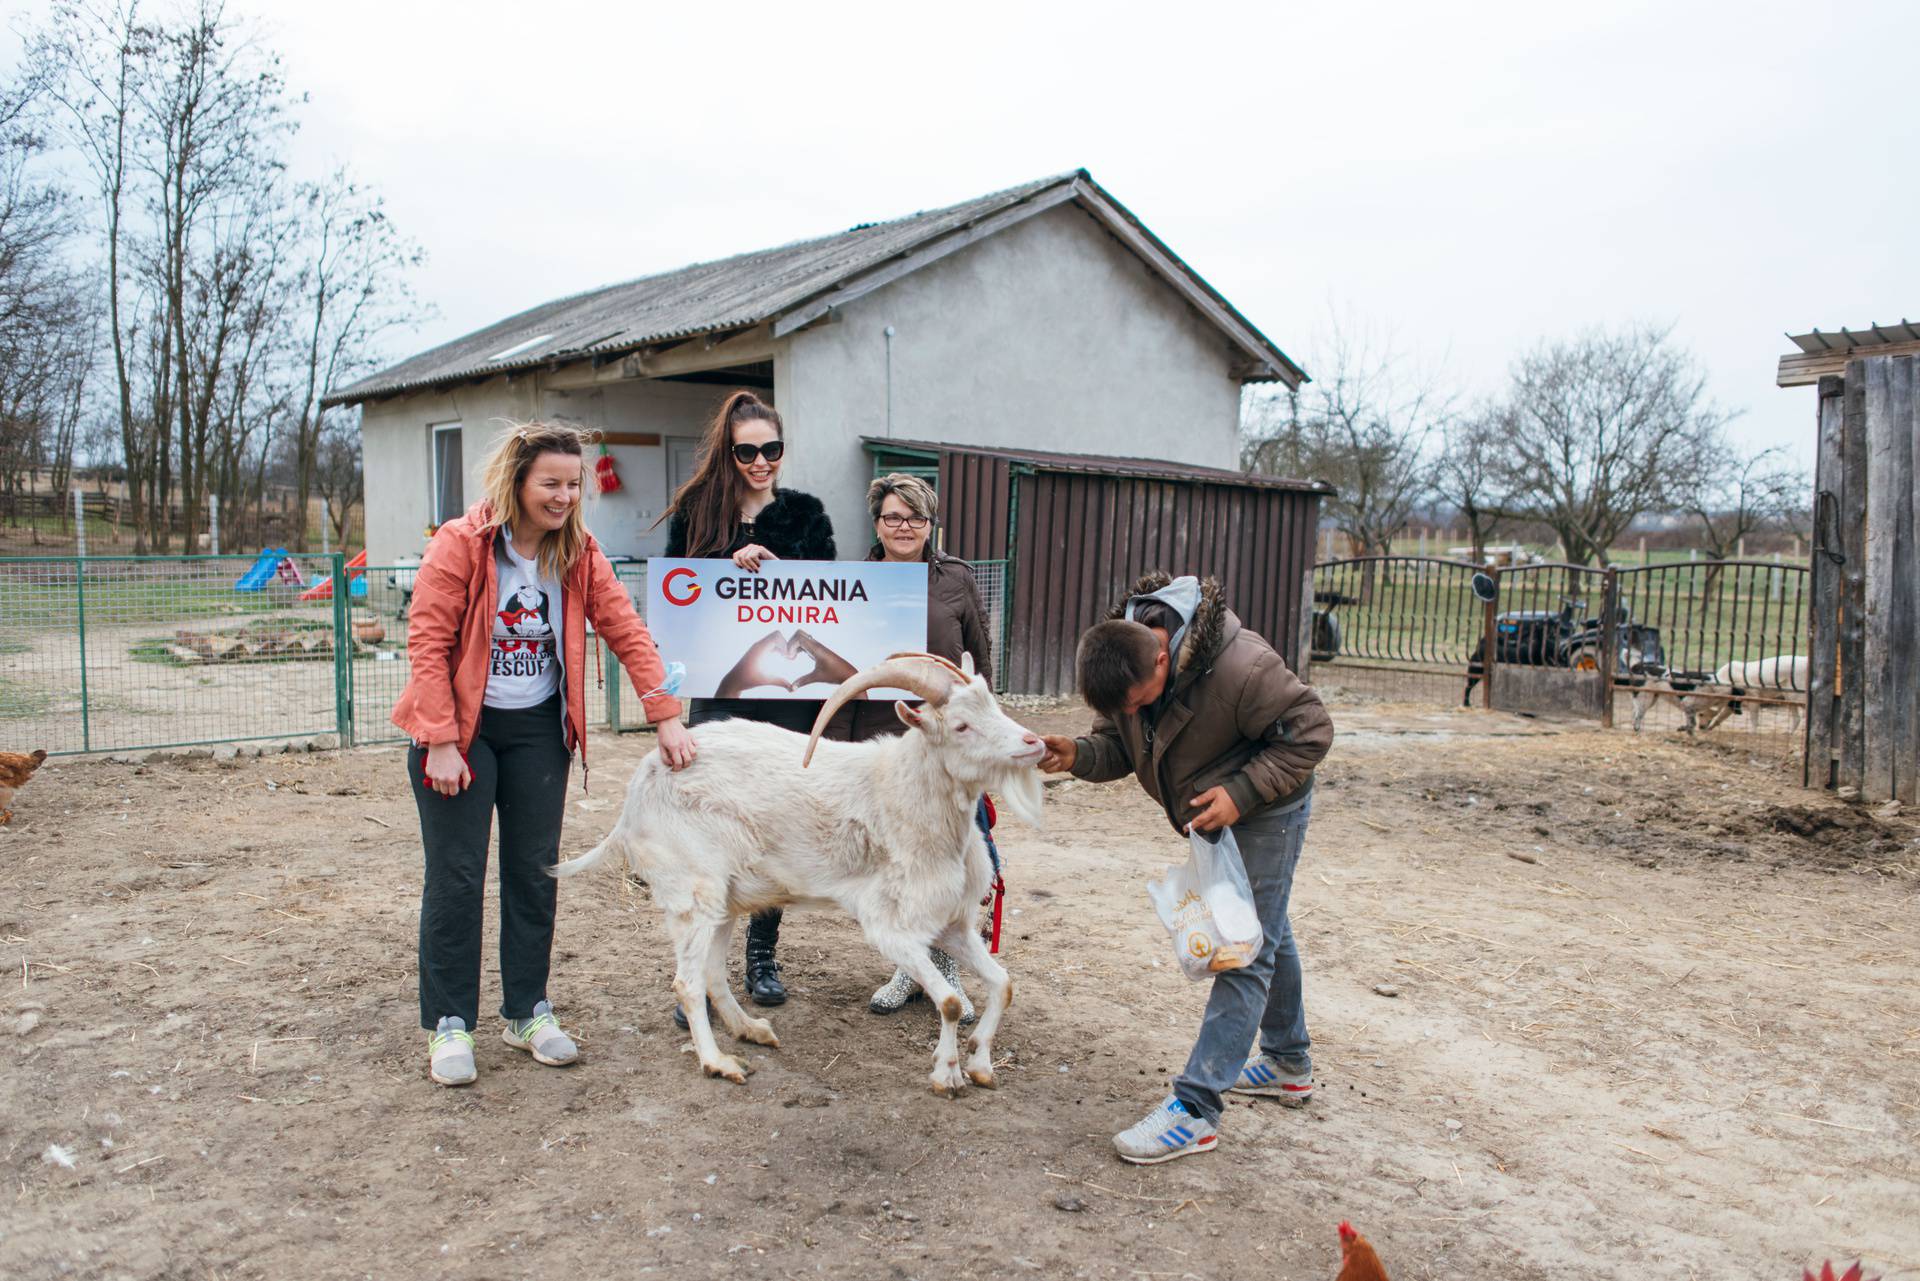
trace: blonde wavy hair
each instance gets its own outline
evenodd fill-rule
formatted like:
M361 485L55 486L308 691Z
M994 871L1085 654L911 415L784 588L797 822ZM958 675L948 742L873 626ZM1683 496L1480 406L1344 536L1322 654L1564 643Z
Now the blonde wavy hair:
M512 529L522 515L518 494L535 460L542 454L559 452L582 460L582 497L591 481L585 461L586 447L596 439L595 433L555 422L509 422L484 459L482 475L482 492L492 512L488 528ZM586 550L587 535L581 502L574 503L561 528L544 535L535 558L540 572L559 580Z

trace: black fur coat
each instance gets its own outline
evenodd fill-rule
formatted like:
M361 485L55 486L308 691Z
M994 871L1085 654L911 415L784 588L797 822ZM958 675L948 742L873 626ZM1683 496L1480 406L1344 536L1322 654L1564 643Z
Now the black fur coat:
M723 548L688 550L687 545L687 523L683 514L676 511L670 519L666 555L670 557L702 556L714 558L728 557L748 544L758 544L785 560L837 560L832 524L819 499L798 490L779 490L773 502L761 511L754 523L737 523L731 540Z

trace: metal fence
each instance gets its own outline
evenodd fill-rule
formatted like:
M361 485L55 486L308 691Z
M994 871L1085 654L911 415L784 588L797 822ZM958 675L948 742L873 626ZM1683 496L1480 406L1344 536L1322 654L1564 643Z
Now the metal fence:
M1324 678L1378 693L1460 703L1481 673L1483 651L1499 624L1532 619L1524 645L1496 647L1499 663L1600 673L1618 698L1630 697L1660 667L1675 686L1725 700L1737 686L1740 705L1776 709L1798 709L1807 696L1804 663L1758 661L1804 655L1808 624L1808 566L1770 561L1676 562L1616 570L1556 564L1489 570L1471 563L1439 558L1387 556L1338 560L1316 565L1313 643L1315 665L1329 669ZM1482 571L1494 580L1499 599L1488 606L1473 594L1472 578ZM1670 707L1657 723L1680 723L1682 711ZM1601 697L1600 713L1611 720L1611 702ZM1752 726L1767 719L1755 715L1742 723Z
M62 754L333 737L342 745L399 741L404 737L388 718L408 676L406 613L417 565L351 567L344 556L266 554L259 556L0 558L0 747ZM637 691L605 645L593 642L599 669L587 679L588 723L625 731L645 724ZM975 563L996 652L996 673L1005 672L1006 610L1004 561ZM616 561L615 572L645 615L646 564Z

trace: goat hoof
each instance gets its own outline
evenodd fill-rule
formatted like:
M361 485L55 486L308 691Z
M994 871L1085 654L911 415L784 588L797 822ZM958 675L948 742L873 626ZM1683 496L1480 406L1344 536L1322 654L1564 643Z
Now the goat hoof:
M993 1089L997 1087L997 1082L990 1068L978 1068L968 1067L967 1076L975 1086L986 1089Z
M739 1061L729 1056L723 1056L712 1063L703 1063L703 1068L707 1075L721 1077L735 1084L744 1085L746 1081L746 1070Z
M779 1042L772 1026L767 1020L755 1018L747 1021L740 1033L740 1038L749 1042L772 1048L779 1048Z
M934 1093L950 1098L957 1097L966 1085L966 1078L961 1072L956 1064L943 1064L935 1068L931 1078L931 1088Z

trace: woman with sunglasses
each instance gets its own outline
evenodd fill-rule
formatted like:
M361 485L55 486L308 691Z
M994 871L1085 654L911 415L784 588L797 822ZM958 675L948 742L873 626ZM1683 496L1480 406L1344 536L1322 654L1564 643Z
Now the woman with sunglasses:
M757 572L763 562L776 559L825 561L837 558L831 523L819 499L796 490L775 487L784 454L783 424L778 412L750 390L733 392L722 402L705 431L698 470L676 493L669 508L667 557L729 558L744 571ZM808 734L822 705L821 700L691 699L689 725L730 718L757 720ZM756 1005L774 1006L787 1000L775 955L782 912L777 907L751 917L745 947L747 992ZM828 652L816 658L824 672L840 660ZM676 1007L675 1021L685 1027L685 1014Z
M874 543L867 560L926 564L928 573L928 652L958 664L963 653L971 655L976 672L992 684L992 657L985 609L971 565L933 547L931 538L937 511L937 495L931 486L917 477L896 473L872 481L868 494L868 508L874 523ZM834 723L853 742L904 732L891 701L855 701L844 707ZM918 985L902 971L898 970L870 999L870 1009L877 1014L893 1014L921 994ZM961 988L954 960L939 949L932 949L932 960L952 985ZM984 797L978 807L977 819L998 874L998 853L993 841ZM972 1005L962 990L963 1022L973 1020Z

